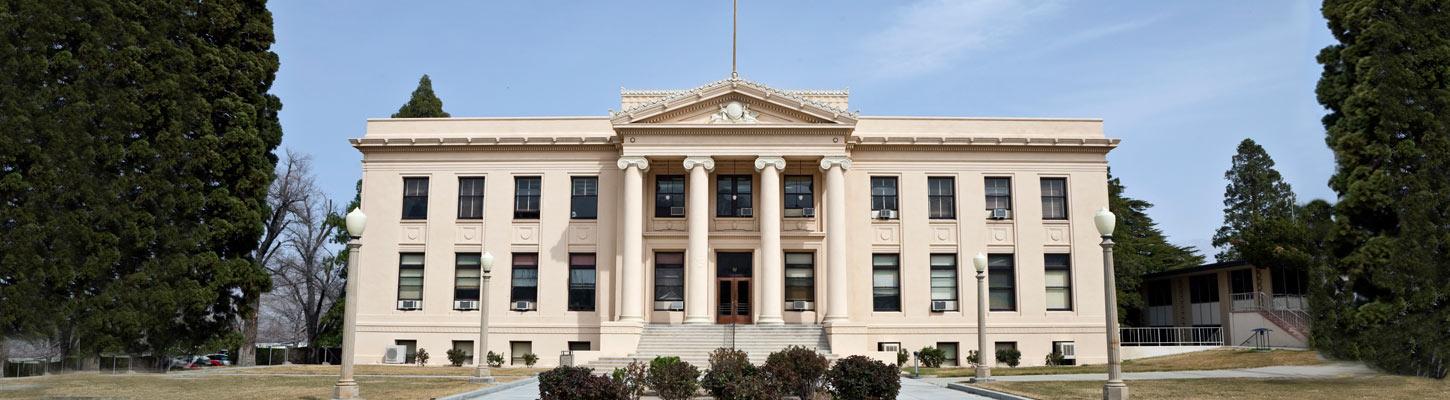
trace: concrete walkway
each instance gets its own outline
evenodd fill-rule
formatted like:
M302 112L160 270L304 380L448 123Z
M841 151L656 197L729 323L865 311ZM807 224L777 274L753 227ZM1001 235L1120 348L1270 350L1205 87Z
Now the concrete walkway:
M974 395L950 389L920 380L905 378L901 379L902 387L898 400L935 400L939 399L952 400L979 400L988 398ZM539 387L536 381L532 383L483 396L477 399L492 400L534 400L539 398Z
M1328 378L1351 376L1360 376L1378 374L1374 370L1357 363L1333 363L1324 365L1302 366L1277 366L1241 369L1149 372L1132 372L1123 374L1124 380L1200 379L1211 378ZM998 381L1038 382L1047 381L1106 381L1107 377L1105 373L1083 374L1033 375L1007 376L993 376ZM941 385L965 381L971 377L954 377L950 378L923 378L922 380Z

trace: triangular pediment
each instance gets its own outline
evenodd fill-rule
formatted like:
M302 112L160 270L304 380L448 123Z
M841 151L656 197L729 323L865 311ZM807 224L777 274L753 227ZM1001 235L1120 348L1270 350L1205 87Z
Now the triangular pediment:
M855 125L856 115L841 108L831 102L809 97L798 92L779 90L745 80L731 79L716 82L693 89L680 91L646 91L626 92L622 95L637 98L653 95L655 97L632 103L627 109L612 114L612 122L616 125L639 124L659 124L765 125L800 124ZM812 92L820 96L839 96L839 105L844 105L845 92Z

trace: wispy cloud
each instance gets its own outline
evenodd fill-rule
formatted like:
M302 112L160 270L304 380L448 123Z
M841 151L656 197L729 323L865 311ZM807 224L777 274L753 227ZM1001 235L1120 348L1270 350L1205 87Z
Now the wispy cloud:
M991 47L1000 43L1024 26L1053 14L1060 8L1057 0L926 0L909 5L898 12L888 27L871 35L865 40L866 54L873 60L875 73L882 76L903 76L919 74L939 69L958 61L972 51Z

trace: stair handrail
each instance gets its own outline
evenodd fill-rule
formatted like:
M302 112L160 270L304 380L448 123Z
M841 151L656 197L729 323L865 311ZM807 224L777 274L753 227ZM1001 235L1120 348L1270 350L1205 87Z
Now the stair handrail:
M1301 334L1307 334L1310 324L1310 319L1307 313L1300 310L1289 309L1288 307L1278 307L1274 301L1274 297L1261 292L1256 292L1256 298L1255 305L1256 309L1262 311L1269 316L1277 320L1276 322L1283 324L1287 328L1291 328Z

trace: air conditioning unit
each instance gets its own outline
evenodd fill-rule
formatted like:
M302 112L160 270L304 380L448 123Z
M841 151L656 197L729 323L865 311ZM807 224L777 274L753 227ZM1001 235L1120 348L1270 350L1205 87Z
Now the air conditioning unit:
M881 343L879 347L881 351L896 352L900 352L901 347L900 343L893 342L889 343Z
M511 303L511 309L515 311L526 311L535 310L536 306L534 302L530 301L516 301Z
M743 217L749 217L753 216L753 209L751 208L742 208L738 210L740 211L738 216Z
M654 310L671 311L680 311L684 310L684 301L654 301Z
M400 345L389 345L385 347L384 361L385 364L403 364L406 360L407 347Z
M957 301L943 300L945 301L931 301L931 311L935 312L952 311L957 309Z
M801 209L802 212L802 216L807 217L815 217L816 213L816 212L815 208L808 207L806 208Z
M875 219L897 219L897 211L889 209L883 209L881 210L872 210L872 217Z
M814 309L814 303L810 301L791 301L786 304L787 310L794 311L808 311Z
M684 216L685 212L685 207L670 207L669 212L669 216Z
M784 210L783 215L785 217L804 217L804 209L794 209L788 208Z
M1054 352L1062 355L1064 360L1075 360L1075 342L1056 342L1054 348Z
M422 308L422 304L420 300L399 300L396 307L400 310L419 310Z
M454 303L454 310L477 310L479 306L478 301L474 300L455 300Z
M1002 208L994 208L991 212L990 218L995 219L1005 219L1010 218L1010 210Z

